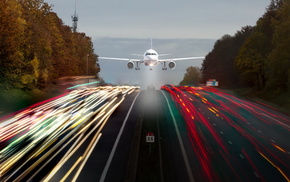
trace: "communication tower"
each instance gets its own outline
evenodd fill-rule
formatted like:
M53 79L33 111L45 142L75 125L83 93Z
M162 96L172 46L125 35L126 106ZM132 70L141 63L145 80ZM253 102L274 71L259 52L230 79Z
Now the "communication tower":
M77 32L77 28L78 16L76 13L76 5L75 7L75 11L74 15L71 16L73 22L72 29L73 32Z

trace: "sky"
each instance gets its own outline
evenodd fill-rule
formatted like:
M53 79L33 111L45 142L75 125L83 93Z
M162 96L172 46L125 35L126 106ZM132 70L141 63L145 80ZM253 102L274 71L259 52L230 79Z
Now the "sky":
M53 5L53 11L56 12L66 25L72 26L71 15L76 11L79 19L78 24L78 32L84 32L93 39L95 52L100 56L113 57L135 58L130 54L143 54L146 50L150 48L150 38L153 38L153 47L159 54L170 53L172 58L192 56L204 56L212 50L215 41L226 34L233 35L244 26L249 25L255 26L256 22L265 12L271 0L165 0L149 0L145 1L131 0L100 0L96 1L88 0L43 0L47 3ZM197 60L184 63L177 63L175 70L163 71L159 65L151 71L146 67L142 66L140 71L128 70L125 62L111 61L100 61L101 70L100 74L106 82L139 84L144 87L151 82L157 87L161 84L167 83L178 84L182 79L186 69L189 66L197 66L201 67L202 60Z

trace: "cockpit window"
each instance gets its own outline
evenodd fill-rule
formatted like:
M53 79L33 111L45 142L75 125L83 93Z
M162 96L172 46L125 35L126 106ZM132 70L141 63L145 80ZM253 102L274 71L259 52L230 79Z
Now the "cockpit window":
M156 55L156 53L146 53L145 55L147 56L148 55Z

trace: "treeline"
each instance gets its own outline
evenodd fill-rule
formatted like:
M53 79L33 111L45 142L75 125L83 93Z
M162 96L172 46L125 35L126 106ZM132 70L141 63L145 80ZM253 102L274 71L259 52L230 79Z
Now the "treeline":
M290 0L272 0L263 16L259 19L254 27L248 26L244 27L233 36L228 35L224 35L221 39L217 40L212 51L207 55L202 65L203 82L209 79L217 79L222 87L227 88L234 88L249 87L259 92L270 92L275 95L283 93L290 93L290 10Z
M52 11L52 7L42 0L1 0L0 5L0 89L21 89L26 90L41 89L52 83L56 79L63 76L87 75L87 60L88 62L88 75L97 75L100 69L97 63L97 56L94 52L91 38L82 33L74 33L69 26L64 25L61 19Z
M199 85L200 82L202 78L201 79L202 75L199 67L195 67L191 66L186 69L186 74L185 72L183 80L178 84L181 85L197 85L195 86Z

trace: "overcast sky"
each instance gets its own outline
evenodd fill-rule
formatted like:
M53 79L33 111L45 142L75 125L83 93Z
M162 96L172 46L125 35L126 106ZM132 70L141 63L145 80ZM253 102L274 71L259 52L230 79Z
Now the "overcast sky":
M67 25L72 25L71 17L74 13L76 3L76 8L79 19L78 26L79 31L85 32L92 37L143 38L209 38L217 39L226 33L233 34L243 26L248 25L254 25L259 17L265 12L266 7L270 4L270 0L148 0L144 1L136 0L99 0L95 1L89 0L46 0L44 1L55 6L52 8Z
M244 26L249 25L255 25L256 21L263 15L267 7L270 3L270 0L149 0L145 1L131 0L44 0L49 4L53 5L53 11L56 12L66 25L72 26L71 16L75 11L75 4L78 17L78 32L84 32L93 39L95 51L99 56L132 58L131 53L142 54L150 47L150 38L153 38L153 47L159 54L164 53L171 53L174 58L178 57L193 56L204 56L211 50L213 45L216 40L227 34L233 35ZM159 79L158 84L153 83L157 87L162 83L167 83L178 84L182 79L186 69L189 66L201 66L202 60L198 60L185 63L177 63L176 69L165 72L160 72L161 66L149 72L146 66L141 67L141 71L127 70L126 62L108 62L100 61L101 69L100 75L107 81L115 83L122 83L122 82L142 84L151 82L150 77L154 80Z

